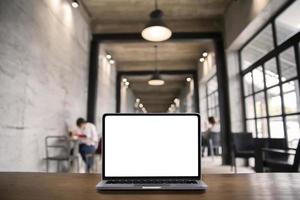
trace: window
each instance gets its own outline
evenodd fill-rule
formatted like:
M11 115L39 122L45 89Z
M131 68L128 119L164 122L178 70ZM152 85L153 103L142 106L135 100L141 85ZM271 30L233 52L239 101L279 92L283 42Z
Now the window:
M269 25L257 35L246 47L242 49L241 53L242 61L242 69L246 69L247 68L267 53L274 48L274 43L272 35L272 27L273 26Z
M294 3L275 19L275 24L277 36L278 44L280 44L298 32L299 32L300 28L300 11L299 13L300 7L300 1L297 1Z
M300 90L299 86L300 52L299 40L300 32L300 1L294 1L291 5L276 17L276 16L240 50L241 70L245 111L245 124L247 132L252 132L254 137L263 138L267 137L274 138L285 138L289 147L296 147L300 136Z
M207 82L206 85L206 91L207 107L207 111L208 117L212 116L216 118L217 119L219 119L219 107L218 92L218 88L217 77L215 73Z

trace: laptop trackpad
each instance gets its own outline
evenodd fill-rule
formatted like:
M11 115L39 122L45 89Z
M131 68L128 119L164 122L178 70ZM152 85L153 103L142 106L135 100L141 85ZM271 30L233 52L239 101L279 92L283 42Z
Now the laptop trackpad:
M142 189L151 189L149 190L154 189L161 189L162 187L163 186L158 186L151 185L147 186L142 186Z

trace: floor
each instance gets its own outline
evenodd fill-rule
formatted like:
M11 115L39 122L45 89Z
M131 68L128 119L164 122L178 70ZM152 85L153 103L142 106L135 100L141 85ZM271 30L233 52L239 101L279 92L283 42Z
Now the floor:
M227 174L234 173L230 166L226 165L221 165L222 163L221 157L219 156L215 156L214 158L210 157L202 157L201 164L202 162L202 173L205 174ZM243 160L237 160L237 173L255 173L255 172L251 167L247 167L243 166ZM253 166L253 162L251 159L249 164Z
M206 157L202 157L201 164L202 162L202 173L205 174L229 174L234 173L230 166L226 165L222 165L222 161L220 156L215 156L214 158L205 156ZM255 172L251 167L247 167L243 166L243 160L239 159L236 160L238 166L237 169L237 173L255 173ZM98 165L93 169L92 173L101 173L101 161L100 157L97 157L95 161L96 162L98 162ZM84 167L84 163L82 162L81 161L80 173L85 173ZM250 165L253 166L254 162L254 160L250 160Z

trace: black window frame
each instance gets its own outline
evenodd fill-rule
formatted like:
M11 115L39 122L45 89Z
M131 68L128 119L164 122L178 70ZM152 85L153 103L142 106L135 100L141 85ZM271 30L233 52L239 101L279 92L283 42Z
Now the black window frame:
M214 110L213 114L214 113L218 112L218 116L212 116L214 117L218 117L218 120L221 120L219 119L220 117L219 100L218 98L215 98L214 97L217 94L219 97L218 87L217 74L215 73L206 81L205 85L206 97L205 95L206 103L206 108L207 116L210 117L210 111ZM210 81L214 79L216 80L217 87L216 88L216 89L210 92L209 93L209 89L208 91ZM211 98L209 97L212 97L216 100L217 100L217 103L214 104L214 106L210 106L209 101Z
M240 81L242 93L243 114L244 124L244 129L247 130L247 120L254 120L256 132L255 136L258 137L258 131L257 120L262 119L267 119L268 134L268 138L271 138L270 127L270 118L282 117L283 122L284 138L286 141L287 146L288 144L288 139L287 130L286 117L296 115L300 115L300 112L289 113L285 113L284 102L284 94L283 92L282 85L291 81L298 81L298 84L300 84L300 55L299 51L300 45L300 32L297 33L283 42L278 45L277 39L277 35L275 21L279 15L283 13L287 8L295 2L295 0L291 0L282 7L265 25L244 44L238 51L239 65L240 75L241 81ZM260 33L270 24L272 28L272 35L274 44L274 48L262 57L250 65L245 69L243 69L242 62L242 50ZM297 74L296 76L283 81L281 78L281 71L280 54L291 47L294 51ZM263 89L254 92L253 76L252 79L252 93L245 95L244 86L244 76L250 72L253 74L253 70L258 68L262 66L263 79L264 85ZM281 99L281 114L275 115L269 115L269 110L267 91L278 86L280 90L279 94ZM272 59L275 59L276 66L279 78L279 82L271 86L267 87L266 83L265 74L265 64ZM260 117L256 117L255 98L255 94L261 93L259 92L264 92L265 100L264 98L266 109L266 116ZM247 118L246 113L246 106L245 99L252 96L253 100L254 118Z

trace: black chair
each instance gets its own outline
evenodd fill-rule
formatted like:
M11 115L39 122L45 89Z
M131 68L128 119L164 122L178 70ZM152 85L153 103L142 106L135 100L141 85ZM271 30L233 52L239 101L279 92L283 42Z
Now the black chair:
M210 151L213 159L214 157L214 155L219 155L220 153L219 151L221 147L221 136L220 132L209 132L208 136L209 146Z
M57 172L61 171L60 170L60 163L65 161L68 165L68 170L70 170L71 166L74 161L76 161L77 165L77 171L79 171L79 159L77 155L71 155L71 142L69 138L65 136L47 136L45 139L45 143L46 159L45 157L46 163L46 171L49 172L49 165L50 161L56 161L57 163Z
M255 151L254 144L253 140L252 133L232 133L232 164L234 167L234 172L237 173L236 158L242 158L246 159L247 163L248 163L249 158L253 157L254 159L255 155Z
M273 148L264 148L262 149L263 157L263 163L264 169L268 169L271 172L299 172L300 162L300 141L299 139L298 144L296 149L290 148L283 149Z

